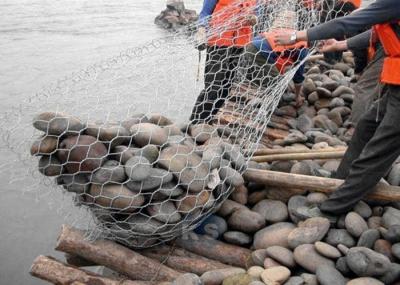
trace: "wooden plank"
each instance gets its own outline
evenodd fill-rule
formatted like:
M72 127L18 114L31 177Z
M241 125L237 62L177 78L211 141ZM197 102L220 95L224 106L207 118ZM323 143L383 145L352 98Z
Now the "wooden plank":
M329 194L335 191L344 181L344 180L311 176L279 172L264 170L248 169L244 174L244 178L249 181L276 187L293 188L302 189ZM400 201L400 186L392 186L379 182L374 191L366 196L369 199L383 201L389 201L391 202Z
M339 159L343 158L345 151L333 151L331 152L314 152L298 153L276 154L260 156L254 156L253 155L252 160L256 162L266 162L281 161L298 160L302 160L325 159Z

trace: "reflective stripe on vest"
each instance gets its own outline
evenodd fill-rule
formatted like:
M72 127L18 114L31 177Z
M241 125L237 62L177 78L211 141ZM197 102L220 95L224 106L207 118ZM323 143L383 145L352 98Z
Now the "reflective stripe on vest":
M208 41L208 45L213 46L224 46L229 47L233 46L238 47L243 47L250 43L253 35L253 27L250 25L246 25L240 22L245 21L245 17L248 15L254 14L254 9L256 5L256 0L250 0L246 1L238 0L219 0L211 16L209 24L212 31L215 36L211 36Z
M383 69L381 75L381 82L388 84L400 85L400 39L389 22L385 24L378 24L373 27L373 34L376 34L379 40L382 45L385 52L386 57L384 60Z
M275 41L275 37L277 33L285 32L286 33L291 33L295 31L296 30L291 29L287 29L279 28L281 29L277 29L267 32L265 32L261 34L266 40L269 44L274 52L279 53L277 54L282 53L285 51L306 48L309 44L305 41L301 41L291 45L287 45L283 46L279 45L276 45ZM292 65L294 64L294 60L289 57L282 55L280 55L276 61L275 65L281 74L285 73L286 69Z

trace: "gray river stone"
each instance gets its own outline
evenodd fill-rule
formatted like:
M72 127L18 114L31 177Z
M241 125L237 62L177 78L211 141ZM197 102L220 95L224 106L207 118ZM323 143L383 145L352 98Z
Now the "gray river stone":
M224 239L229 243L241 246L244 246L249 244L252 242L252 238L248 234L238 231L228 231L223 234Z
M347 260L346 257L340 257L336 262L336 269L340 271L342 274L347 276L351 274L352 272L350 268L349 268L347 264Z
M126 176L124 166L119 163L118 161L112 160L108 160L98 169L92 174L91 179L92 182L100 184L109 183L121 183L126 180Z
M358 247L362 247L373 248L374 245L377 240L379 239L380 235L379 231L376 229L370 229L364 232L363 232L358 241L357 245Z
M173 177L173 175L169 172L165 170L156 168L151 168L150 173L150 175L144 180L139 182L135 181L129 181L126 183L126 187L135 192L146 191L153 190L159 188L161 185L166 184L172 181Z
M286 221L288 218L288 210L286 204L280 201L274 200L270 200L266 199L268 200L263 200L257 203L252 209L252 211L259 213L265 220L266 222L270 223L274 223Z
M318 267L321 266L325 265L327 266L334 267L335 265L333 261L322 256L317 252L314 246L315 245L308 244L304 244L299 246L294 250L294 256L296 263L312 273L316 273Z
M289 246L293 249L302 244L312 244L318 241L322 240L329 230L330 226L330 223L328 219L319 217L314 217L316 218L311 218L299 223L298 228L294 229L288 236L288 240Z
M293 252L288 249L284 247L278 246L272 246L267 248L266 253L267 251L267 256L271 258L281 264L285 266L290 268L294 268L296 265L296 261L295 263Z
M357 238L361 236L364 231L368 230L368 226L364 219L358 214L355 212L349 212L346 216L345 220L345 224L347 231L355 237Z
M353 247L356 243L354 239L346 230L342 229L330 229L324 241L331 245L336 246L340 244L342 244L348 247Z
M153 144L158 146L162 146L167 142L168 138L166 131L159 126L149 123L140 123L134 125L130 128L130 132L133 138L135 144L141 147L149 144Z
M125 172L131 181L138 182L142 181L149 177L151 172L151 165L148 159L144 157L138 156L133 156L126 162L125 167Z
M347 254L347 263L349 267L356 275L361 277L374 276L381 276L389 270L391 263L387 257L368 248L360 247L351 248Z
M388 229L390 227L394 225L400 225L400 210L397 209L392 207L387 207L382 217L383 226Z
M169 201L163 201L165 202L149 205L147 208L148 213L155 219L161 222L166 223L175 223L181 220L181 215L178 211L173 202Z
M317 278L320 284L323 285L345 285L346 281L343 275L334 267L326 265L322 265L318 267L316 271Z
M281 223L277 223L267 227L257 232L254 236L254 241L253 245L255 249L259 249L266 248L276 245L281 246L288 248L289 247L288 242L288 236L291 231L295 228L295 224L283 222Z

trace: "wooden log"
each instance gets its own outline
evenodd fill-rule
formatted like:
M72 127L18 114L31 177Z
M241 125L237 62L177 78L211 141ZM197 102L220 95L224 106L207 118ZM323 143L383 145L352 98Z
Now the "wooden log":
M321 152L315 152L295 153L279 154L259 156L253 156L252 160L256 162L268 162L278 161L301 160L324 159L322 160L331 159L339 159L343 158L345 152L346 151L342 150L341 151Z
M44 256L38 256L35 260L30 270L31 275L54 284L60 285L83 284L90 284L113 285L151 285L162 284L155 282L140 281L122 280L116 280L110 279L88 271L80 269L74 266L63 263L53 258Z
M338 148L331 148L318 150L314 150L310 149L308 150L301 148L281 148L275 149L267 148L256 150L253 155L254 156L274 155L277 154L284 154L305 153L316 153L331 152L340 151L344 151L348 148L342 147ZM247 149L247 153L251 153L251 151Z
M176 240L176 244L181 247L185 249L208 258L219 261L225 264L246 268L250 267L252 265L251 252L249 249L243 248L238 246L227 244L223 242L216 240L210 238L203 235L198 235L192 232L191 232L180 237Z
M244 178L248 181L254 182L271 186L289 188L305 189L311 191L321 192L329 194L335 191L345 180L310 176L263 170L249 169L244 174ZM374 191L365 196L370 200L389 201L393 202L396 201L400 201L400 186L392 186L379 182Z
M217 261L205 258L198 258L178 256L173 255L144 252L143 255L156 260L168 266L169 267L181 272L189 272L194 273L200 276L205 272L217 269L230 268L231 266L222 263Z
M65 254L65 259L68 264L71 265L78 267L96 266L97 264L94 263L78 256L69 254Z
M179 272L159 263L117 243L107 240L98 240L91 242L85 239L85 235L83 231L64 225L63 226L55 249L70 254L77 255L95 263L101 265L108 267L113 270L123 274L135 280L171 281L179 276Z

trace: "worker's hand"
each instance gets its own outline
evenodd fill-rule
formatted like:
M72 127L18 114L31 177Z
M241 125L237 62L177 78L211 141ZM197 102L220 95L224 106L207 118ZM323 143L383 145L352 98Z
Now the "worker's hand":
M321 41L318 46L318 51L323 53L327 52L340 51L347 50L347 41L338 41L334 39L328 39L330 40Z
M207 37L206 31L205 27L199 27L198 30L195 35L194 40L196 48L201 51L205 49L206 49Z

